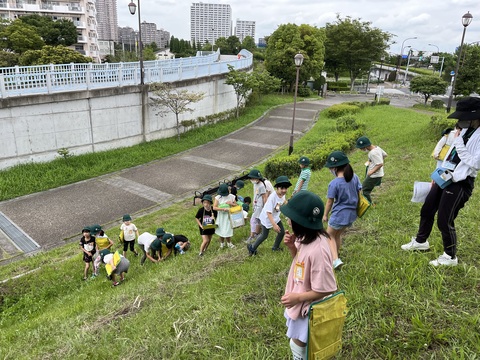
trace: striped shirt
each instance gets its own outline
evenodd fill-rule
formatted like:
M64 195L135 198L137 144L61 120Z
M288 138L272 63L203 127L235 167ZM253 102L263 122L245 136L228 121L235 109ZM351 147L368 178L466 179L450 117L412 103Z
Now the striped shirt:
M311 169L308 167L306 167L302 169L299 177L295 186L295 190L298 191L303 190L307 190L309 181L311 176ZM301 188L300 189L298 188L301 180L303 180L304 181Z

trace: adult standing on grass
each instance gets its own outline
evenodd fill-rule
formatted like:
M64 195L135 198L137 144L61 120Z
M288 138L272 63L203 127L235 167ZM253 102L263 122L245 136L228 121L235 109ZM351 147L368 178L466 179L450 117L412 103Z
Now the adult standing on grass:
M218 194L215 198L213 206L213 210L217 211L217 227L214 233L220 237L220 248L224 248L226 240L228 248L235 248L231 241L231 237L233 236L233 229L232 224L230 218L230 207L236 206L235 196L229 193L228 186L225 182L219 186L218 190Z
M290 347L295 360L307 360L306 347L308 336L309 307L311 303L320 300L336 291L337 286L332 264L333 259L330 249L328 233L324 230L322 222L324 207L322 200L316 195L308 191L301 191L286 204L279 209L288 219L289 224L293 231L293 235L286 231L284 242L290 252L293 259L288 276L285 292L281 299L282 304L286 307L284 314L287 327L287 335L290 339Z
M342 151L334 151L328 157L325 165L331 172L335 179L328 184L327 199L323 221L328 223L327 232L330 238L334 269L343 265L343 261L339 258L338 253L342 244L342 236L348 227L350 227L357 218L357 206L359 199L361 188L360 181L349 163L348 157ZM327 218L331 210L330 220Z
M375 186L379 186L381 184L384 173L384 160L387 155L385 151L378 146L372 144L370 140L365 136L363 136L356 140L356 147L363 151L368 152L368 160L365 165L366 165L366 174L365 179L362 184L362 188L363 194L368 201L372 204L371 193Z
M302 156L298 161L299 164L301 169L301 172L298 179L293 192L293 195L303 190L307 190L311 175L310 163L310 159L308 157Z
M273 229L277 234L272 250L275 251L281 250L280 245L281 242L285 233L283 225L280 218L280 206L286 202L285 196L288 189L292 184L290 182L287 176L280 176L276 179L275 188L275 192L270 195L267 200L260 215L260 220L262 228L262 232L253 245L249 244L247 247L250 255L256 255L257 249L263 241L265 241L268 237L270 229Z
M87 280L88 276L88 272L90 267L90 265L93 261L93 256L96 252L95 243L95 237L91 235L91 229L88 227L84 227L82 230L82 236L79 244L81 249L83 253L83 260L85 264L83 280ZM95 273L96 272L92 271L92 278L95 278Z
M416 237L412 237L410 242L401 246L404 251L419 250L429 250L430 246L428 241L433 225L435 215L438 211L437 224L442 236L444 253L429 263L434 266L454 266L458 265L457 250L457 239L454 221L458 214L470 197L473 191L475 178L480 167L480 98L472 97L467 97L458 101L455 112L447 118L459 119L456 126L462 130L455 130L455 139L441 167L449 169L452 176L452 182L443 189L433 182L420 213L420 223Z

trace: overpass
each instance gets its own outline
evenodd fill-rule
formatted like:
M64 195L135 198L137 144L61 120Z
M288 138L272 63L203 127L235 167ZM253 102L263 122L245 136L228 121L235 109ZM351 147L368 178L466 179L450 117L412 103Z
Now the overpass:
M75 155L129 146L175 135L176 120L174 114L168 114L162 117L156 116L156 111L149 106L148 83L159 82L174 83L176 88L185 88L192 92L205 92L205 98L197 104L193 113L180 115L179 121L193 120L229 111L236 107L236 97L233 87L224 83L224 75L229 72L228 64L236 69L250 70L253 64L253 54L243 49L238 56L221 56L219 51L203 56L166 60L144 61L145 86L140 85L140 63L96 64L69 64L3 68L0 74L0 127L3 138L3 145L0 149L0 169L28 162L51 161L58 156L58 150L64 148Z

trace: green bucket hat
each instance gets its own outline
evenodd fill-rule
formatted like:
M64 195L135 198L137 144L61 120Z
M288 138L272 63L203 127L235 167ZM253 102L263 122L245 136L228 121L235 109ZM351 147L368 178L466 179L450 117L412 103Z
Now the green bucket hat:
M250 178L257 179L261 179L262 177L260 171L256 169L253 169L249 172L248 177Z
M223 196L228 196L229 194L228 185L226 183L222 183L218 188L218 192L217 190L218 195Z
M326 163L324 167L330 168L337 167L345 165L349 163L349 160L345 153L341 151L333 151L327 158L327 159Z
M243 210L248 212L250 208L249 204L244 203L243 202L242 207Z
M358 138L356 142L356 148L360 148L361 149L370 146L371 144L370 140L365 136L361 136L363 137Z
M156 232L156 236L159 237L164 235L165 233L164 228L157 228Z
M174 241L173 236L173 235L169 233L165 233L160 241L168 247L172 245Z
M244 182L242 180L238 180L235 182L235 186L239 189L245 188L244 187Z
M310 159L308 157L302 156L298 161L299 164L306 165L306 166L310 165Z
M287 176L280 176L276 179L274 187L276 188L280 186L289 188L288 187L292 186L292 185ZM284 185L286 186L281 186Z
M128 214L124 214L122 220L125 221L131 221L132 219L130 215Z
M150 248L155 251L156 251L160 250L162 245L162 241L161 240L157 238L158 239L156 239L151 243Z
M298 193L286 204L280 207L280 211L287 217L296 223L306 228L317 230L323 229L323 225L322 221L324 212L324 205L319 196L306 190Z
M101 225L97 224L93 224L95 225L90 226L91 231L94 235L95 234L99 233L102 229Z
M90 233L91 233L91 228L87 226L85 226L84 228L83 226L82 233L86 231Z
M100 256L102 261L103 261L105 256L111 253L109 249L104 249L100 251L99 254Z
M202 198L202 202L205 201L210 201L208 202L213 203L213 200L211 195L209 194L205 194Z

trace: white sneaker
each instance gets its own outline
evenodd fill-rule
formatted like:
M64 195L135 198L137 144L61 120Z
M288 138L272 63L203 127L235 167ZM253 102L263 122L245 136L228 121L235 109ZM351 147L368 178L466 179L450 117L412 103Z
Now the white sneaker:
M336 269L342 267L343 263L344 264L340 258L338 258L334 260L333 264L333 268Z
M228 244L227 242L227 246L230 248L235 248L235 245L233 243L229 242Z
M436 266L457 266L458 264L458 258L456 257L452 259L448 254L444 253L438 257L438 259L431 261L430 262L431 265Z
M225 247L225 243L223 242L221 242L220 245L220 249L223 249Z
M401 249L407 251L425 251L430 249L429 242L427 241L423 243L421 243L417 242L415 237L411 237L411 242L407 243L408 244L401 245Z

